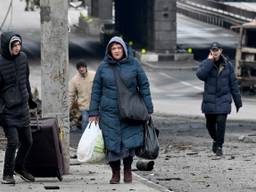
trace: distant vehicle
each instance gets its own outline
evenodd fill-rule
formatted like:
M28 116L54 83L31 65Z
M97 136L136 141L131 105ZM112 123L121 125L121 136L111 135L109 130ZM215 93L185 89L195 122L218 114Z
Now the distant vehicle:
M256 85L256 20L251 21L253 22L246 23L239 26L234 26L231 28L235 29L239 29L240 31L240 36L238 46L236 50L236 54L235 69L236 76L240 83L241 89L245 88L254 89Z

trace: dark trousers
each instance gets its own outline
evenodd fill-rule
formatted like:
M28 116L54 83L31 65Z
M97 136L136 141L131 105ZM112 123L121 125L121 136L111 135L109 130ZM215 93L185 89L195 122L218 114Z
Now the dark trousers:
M3 174L4 176L8 175L12 176L14 172L14 167L18 168L19 169L24 169L25 160L32 145L32 136L30 127L24 127L20 128L12 127L7 127L9 128L4 128L5 135L7 139L7 145L5 153L4 166ZM16 149L18 148L16 159L15 160Z
M217 144L218 147L222 147L222 146L224 142L225 130L226 124L227 114L205 114L206 120L206 126L211 137Z

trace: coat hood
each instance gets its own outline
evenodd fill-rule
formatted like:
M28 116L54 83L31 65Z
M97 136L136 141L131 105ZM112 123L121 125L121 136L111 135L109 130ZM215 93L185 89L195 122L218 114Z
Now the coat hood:
M124 50L125 58L128 58L129 57L128 52L128 50L126 44L122 38L117 36L115 36L112 38L111 39L107 45L106 50L106 52L105 53L108 58L112 58L109 54L108 49L109 51L109 46L114 42L118 43L122 46Z
M11 43L15 40L19 40L22 45L22 39L20 35L13 32L3 32L1 35L1 52L2 56L8 59L12 59L14 58L11 54L10 52L11 48Z
M232 65L232 64L229 58L226 56L222 54L221 56L225 65L229 63Z

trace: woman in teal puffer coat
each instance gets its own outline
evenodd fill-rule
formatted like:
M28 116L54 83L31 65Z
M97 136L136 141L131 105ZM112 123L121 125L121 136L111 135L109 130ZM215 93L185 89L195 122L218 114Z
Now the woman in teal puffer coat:
M110 166L112 170L112 177L110 181L111 184L120 183L120 160L123 159L124 169L124 182L128 183L132 182L131 166L135 152L135 148L141 146L143 143L143 124L131 124L121 121L118 106L117 88L114 74L111 66L115 66L117 68L130 91L135 93L138 87L145 102L149 114L153 114L153 106L150 91L148 79L143 69L137 60L130 54L124 41L119 37L113 37L109 42L106 48L106 54L104 59L97 70L93 84L91 99L89 117L90 115L89 121L99 121L103 134L105 144L107 151L107 155Z

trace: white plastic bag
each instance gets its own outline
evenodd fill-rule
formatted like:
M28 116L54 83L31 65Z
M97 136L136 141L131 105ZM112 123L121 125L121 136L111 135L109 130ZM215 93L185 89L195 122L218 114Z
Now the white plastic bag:
M79 142L77 150L77 158L79 162L87 162L91 160L92 159L94 150L98 140L99 140L101 137L103 142L102 133L99 127L98 123L92 122L90 122L87 126ZM103 145L103 152L104 150L104 143Z
M94 148L91 158L86 162L90 163L96 163L103 162L105 159L105 157L104 142L102 132L100 129L100 134L98 134Z

